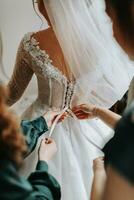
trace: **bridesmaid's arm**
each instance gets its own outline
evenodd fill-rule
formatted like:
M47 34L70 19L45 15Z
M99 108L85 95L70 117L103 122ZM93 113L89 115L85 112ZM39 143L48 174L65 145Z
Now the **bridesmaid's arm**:
M114 128L117 123L121 118L121 116L107 109L102 107L98 107L91 104L83 104L73 108L72 110L79 120L80 119L89 119L98 118L100 119L105 123L111 128Z
M97 107L95 108L96 116L99 118L110 127L113 128L115 128L115 126L117 123L121 118L121 116L107 109L101 107Z
M43 133L47 132L52 125L53 121L57 116L59 113L59 111L49 111L47 112L42 116L32 121L24 120L21 121L21 125L22 131L24 135L26 138L26 142L29 148L29 153L27 154L29 154L35 149L38 139ZM59 120L59 122L63 120L66 116L67 115L63 115Z
M102 157L100 157L96 159L93 162L93 170L94 174L92 186L91 195L90 200L102 200L102 199L104 192L106 182L107 178L105 169L104 165L104 161Z
M44 161L38 161L38 163L36 169L30 176L27 180L19 175L18 172L13 164L8 161L3 162L7 162L1 174L0 185L1 185L0 190L0 195L1 199L17 199L24 200L59 200L61 199L61 195L60 186L56 179L51 175L48 172L48 166L46 162ZM3 163L1 163L2 167Z
M31 197L35 195L35 197L43 200L59 200L61 199L61 195L60 186L56 179L51 175L48 172L48 166L46 162L42 161L38 161L37 168L36 166L36 171L29 176L28 180L31 184L33 188L33 194L31 194ZM33 199L35 198L31 198L31 200Z
M27 155L25 156L28 156L35 148L39 137L44 133L48 131L48 126L44 117L42 116L32 121L24 120L21 121L21 125L22 131L24 135L26 138L26 142L28 146L28 150L29 150Z

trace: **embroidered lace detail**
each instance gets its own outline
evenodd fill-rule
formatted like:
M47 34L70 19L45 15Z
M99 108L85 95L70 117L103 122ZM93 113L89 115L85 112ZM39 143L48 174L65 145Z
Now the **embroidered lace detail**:
M32 36L34 34L32 33L28 33L24 38L23 42L24 48L31 56L33 61L37 63L35 64L38 65L40 67L42 74L46 77L50 79L53 78L59 82L60 84L63 83L65 87L64 93L63 106L62 106L63 108L67 107L69 108L71 103L72 97L74 93L75 82L73 81L69 81L66 76L62 74L62 72L52 65L52 61L49 56L46 52L45 50L41 50L39 46L39 42Z
M55 79L61 83L61 80L64 84L68 81L67 80L66 76L62 74L62 72L52 65L52 61L49 56L46 52L45 50L41 50L39 46L39 42L32 36L34 34L32 33L28 33L24 38L23 45L24 43L24 48L31 56L34 62L41 68L42 74L46 77L50 78L54 78Z

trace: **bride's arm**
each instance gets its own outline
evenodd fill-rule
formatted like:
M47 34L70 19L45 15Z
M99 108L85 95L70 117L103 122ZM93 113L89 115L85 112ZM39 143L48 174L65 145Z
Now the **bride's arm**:
M12 76L7 86L8 86L9 92L9 97L7 101L8 105L11 106L19 100L29 83L33 75L33 71L31 67L30 66L30 57L29 57L27 52L23 49L23 40L22 40L18 49L16 60L16 61Z
M110 127L113 128L115 127L116 123L120 120L121 116L107 109L102 107L98 107L91 104L85 104L78 106L72 109L75 114L78 118L79 119L88 119L97 118L95 117L99 118Z

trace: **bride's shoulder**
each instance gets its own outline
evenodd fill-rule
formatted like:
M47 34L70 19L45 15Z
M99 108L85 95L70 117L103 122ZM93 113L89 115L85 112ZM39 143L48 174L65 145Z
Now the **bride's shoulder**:
M25 50L23 51L29 52L35 50L37 46L40 49L47 50L47 47L51 44L53 40L51 28L50 30L49 28L47 29L36 32L29 32L24 35L20 43L19 48L20 51Z
M29 43L31 43L31 39L33 34L35 33L32 32L28 32L27 34L26 32L20 41L19 44L19 48L24 48L25 45Z
M51 42L52 38L52 29L50 28L48 28L37 32L33 34L34 39L36 39L36 41L37 41L41 44L45 44L49 42Z
M32 37L34 34L34 32L27 32L27 34L26 32L22 38L21 42L30 41Z
M24 35L21 41L22 45L25 46L27 45L28 47L28 43L30 46L30 44L35 45L42 43L46 43L51 40L51 31L49 28L47 29L36 32L29 32Z
M29 32L25 33L20 42L22 44L29 42L31 42L31 40L35 40L40 43L41 40L42 42L42 40L47 42L49 39L50 38L51 39L52 34L52 30L49 28L36 32Z
M48 29L44 29L37 32L34 32L34 36L38 38L43 38L41 37L45 38L49 36L51 34L52 30L51 28L46 28Z

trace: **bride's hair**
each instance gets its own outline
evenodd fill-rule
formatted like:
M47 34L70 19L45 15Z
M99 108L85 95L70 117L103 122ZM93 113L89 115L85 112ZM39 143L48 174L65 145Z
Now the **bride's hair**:
M44 22L44 21L40 15L41 14L46 20L50 25L50 20L47 14L47 12L44 5L43 0L32 0L33 7L36 14L40 19L42 23L41 26L42 28L42 26ZM38 8L36 8L36 3L37 5Z
M14 162L15 165L18 166L21 164L23 157L27 150L25 140L22 133L20 133L20 129L18 121L14 115L9 110L6 104L6 100L8 95L8 92L6 88L0 83L0 160L9 160L13 162Z
M38 2L37 0L35 1L36 0L32 0L33 8L36 14L39 18L41 20L41 24L40 29L42 27L43 23L43 21L36 8L35 4L39 3Z
M134 0L106 0L106 3L111 6L112 6L115 11L115 13L116 13L120 28L121 28L123 32L127 37L131 39L133 36L134 38L134 14L133 12Z

